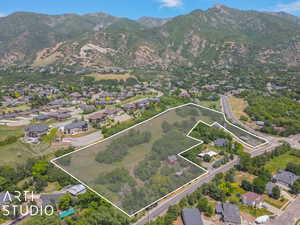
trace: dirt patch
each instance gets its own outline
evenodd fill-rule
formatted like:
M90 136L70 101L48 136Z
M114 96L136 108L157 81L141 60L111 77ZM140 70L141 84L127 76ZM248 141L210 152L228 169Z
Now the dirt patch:
M134 78L136 77L132 75L127 73L125 74L105 74L93 73L85 76L93 77L97 80L127 80L129 78Z
M246 109L248 105L246 101L240 98L234 97L235 96L231 96L228 98L230 103L231 109L235 116L235 117L239 119L242 116L244 116L248 118L248 116L245 112L245 108Z

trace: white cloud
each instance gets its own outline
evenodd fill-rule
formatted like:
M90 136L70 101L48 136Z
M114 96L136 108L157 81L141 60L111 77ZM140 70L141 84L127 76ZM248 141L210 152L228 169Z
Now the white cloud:
M296 0L294 1L289 3L283 4L278 4L275 9L275 11L282 11L290 13L300 12L300 0Z
M6 15L2 13L0 13L0 17L5 17Z
M176 7L180 7L183 3L182 1L184 0L158 0L161 2L161 6L164 7L170 7L168 8Z

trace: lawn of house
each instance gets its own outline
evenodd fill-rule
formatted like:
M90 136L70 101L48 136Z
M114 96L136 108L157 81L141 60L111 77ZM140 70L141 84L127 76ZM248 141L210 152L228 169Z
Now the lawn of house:
M288 153L282 155L271 160L265 165L265 168L269 170L274 173L279 169L285 169L288 163L292 162L298 164L300 164L300 157L294 156Z

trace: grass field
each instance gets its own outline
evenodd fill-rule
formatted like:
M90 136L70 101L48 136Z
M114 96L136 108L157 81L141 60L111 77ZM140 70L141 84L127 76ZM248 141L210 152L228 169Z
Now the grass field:
M244 112L248 105L243 99L232 96L231 96L228 98L229 100L232 112L235 114L236 118L240 118L242 116L248 117L248 115Z
M0 156L1 154L0 161L0 165L11 165L15 166L16 164L20 164L25 163L27 159L31 158L36 157L47 155L53 152L55 150L48 144L44 143L36 145L32 145L30 144L24 143L21 141L17 141L16 143L4 146L1 146L0 151Z
M132 75L127 73L128 74L105 74L94 73L86 75L87 76L95 78L97 80L127 80L129 78L134 78L136 77Z
M209 108L216 110L221 112L222 108L221 107L221 102L219 101L200 101L199 105Z
M130 214L134 213L140 209L154 202L160 198L173 191L204 173L204 170L201 169L181 158L177 156L177 162L173 164L167 163L168 156L174 156L200 143L199 141L186 137L188 133L200 119L210 124L218 122L223 125L225 123L223 114L216 112L190 104L179 108L170 110L146 122L142 123L135 127L118 134L99 143L82 150L55 160L57 164L102 195ZM125 154L120 158L114 158L121 150L114 146L114 150L105 155L101 154L106 152L112 144L124 142L124 137L127 143L131 143L135 136L130 136L130 131L142 133L146 132L150 133L150 139L146 143L142 143L129 147ZM134 188L120 178L105 183L109 178L105 177L105 182L101 183L106 174L110 177L116 177L110 173L120 170L126 172L129 176L128 180L133 180L134 184ZM233 132L237 132L236 136L247 136L252 143L257 143L258 139L243 131L231 128L229 124L225 126ZM141 179L136 173L136 169L143 161L142 169L146 168L145 171L153 171L153 168L158 169L153 173L144 172L146 179ZM101 158L113 158L109 163L101 162L95 158L100 154ZM140 198L137 204L137 196ZM127 149L123 145L122 149Z
M0 125L0 141L3 140L9 136L19 136L23 135L24 131L24 127L12 127Z
M265 167L267 169L274 173L276 170L281 169L285 169L286 165L290 162L291 162L295 163L300 164L300 158L289 154L290 153L285 153L287 154L282 155L279 157L273 159L266 164Z

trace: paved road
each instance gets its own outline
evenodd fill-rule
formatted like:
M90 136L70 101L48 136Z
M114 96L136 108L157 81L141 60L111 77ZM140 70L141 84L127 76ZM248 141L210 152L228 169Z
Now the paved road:
M235 160L220 168L212 172L211 172L204 177L195 182L186 189L173 197L159 204L158 205L158 206L151 210L146 213L147 215L143 217L134 224L137 225L144 225L148 223L149 221L154 219L165 214L170 206L177 204L181 199L189 194L193 193L195 191L201 186L206 183L209 183L214 177L217 173L223 173L234 167L234 166L238 164L238 159Z
M300 216L300 196L298 196L297 199L288 206L287 209L284 210L281 215L280 215L274 219L269 221L266 225L294 225L298 218L299 220Z
M273 137L267 136L255 130L250 127L248 127L244 124L237 118L235 116L231 109L230 102L229 104L228 96L223 95L221 98L222 109L227 119L231 121L233 123L237 125L239 125L243 127L252 133L257 135L258 136L262 137L269 141L273 139L271 138Z
M231 120L234 123L240 125L252 133L256 134L256 135L264 138L269 141L269 143L267 147L263 147L257 150L253 153L250 153L254 156L256 156L263 153L267 151L269 151L276 147L280 145L282 141L288 142L293 148L300 149L300 135L295 135L288 137L285 138L268 136L255 130L250 127L247 126L237 119L231 109L230 104L228 100L228 96L223 95L221 98L222 107L223 111L225 114L227 119Z

